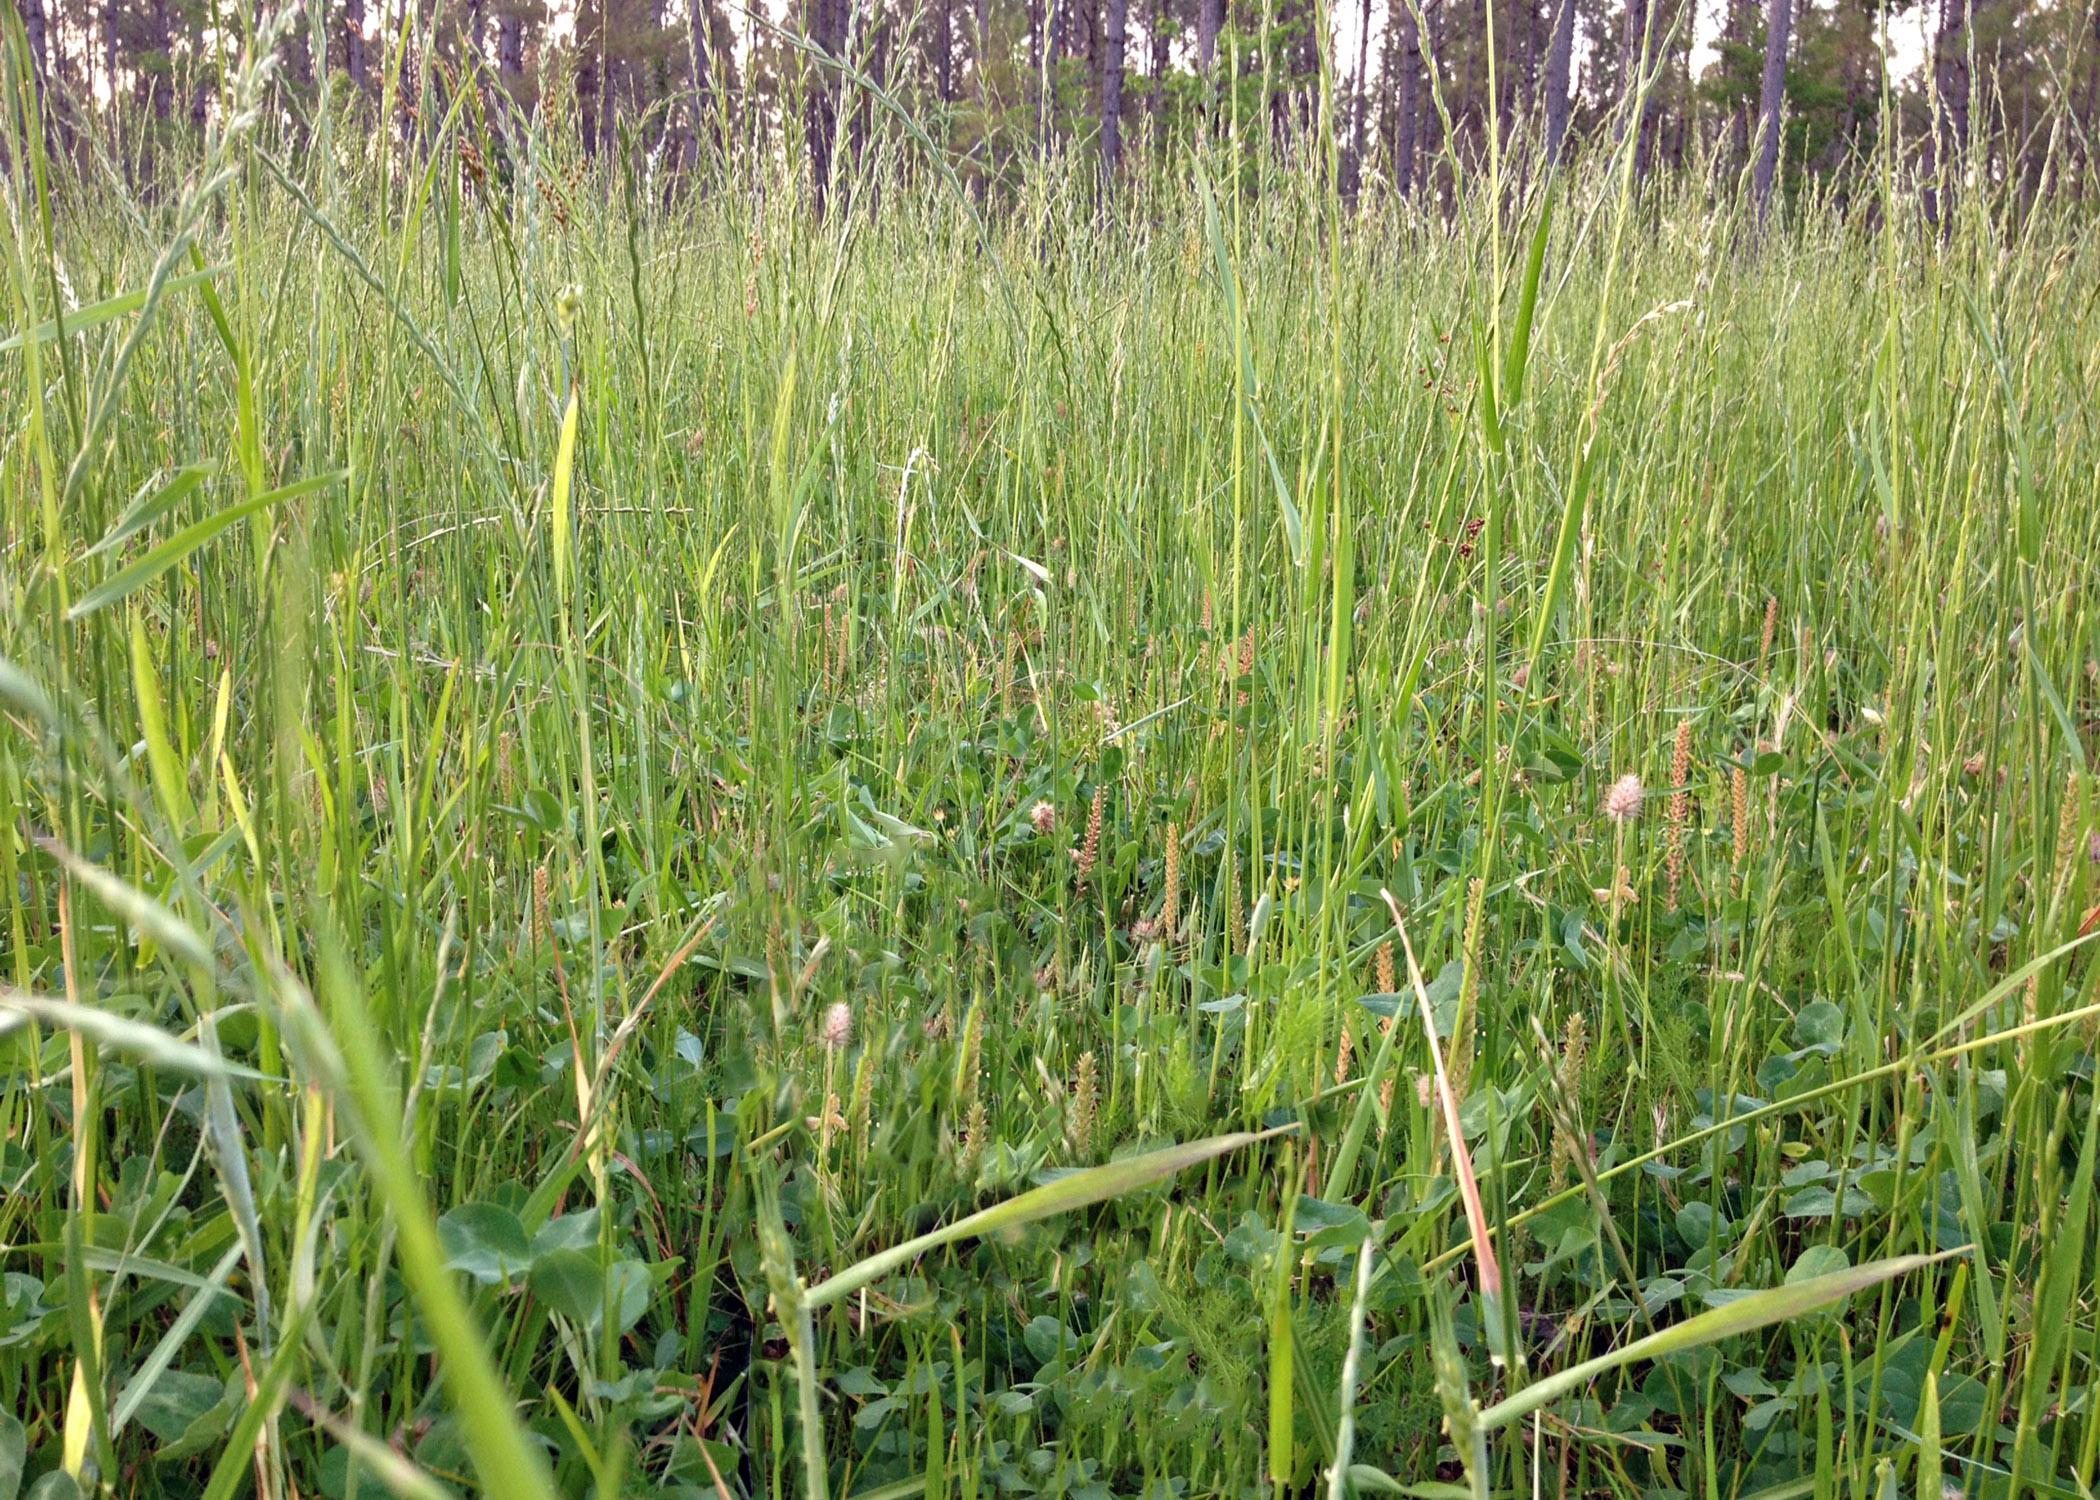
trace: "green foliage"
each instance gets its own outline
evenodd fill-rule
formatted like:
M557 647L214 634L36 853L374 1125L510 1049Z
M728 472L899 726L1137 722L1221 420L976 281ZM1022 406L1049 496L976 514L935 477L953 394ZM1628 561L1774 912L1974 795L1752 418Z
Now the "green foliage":
M1241 1495L1880 1492L1941 1478L1987 1494L2081 1492L2094 1478L2095 511L2088 409L2097 246L2047 212L2004 243L1966 213L1944 241L1891 217L1779 228L1752 249L1735 202L1635 199L1622 176L1582 169L1511 194L1459 183L1449 222L1351 215L1259 142L1227 138L1186 187L1150 177L1106 201L1072 168L982 210L945 178L874 177L882 189L819 219L769 177L766 193L627 193L554 136L512 142L509 174L459 188L448 163L474 117L434 124L433 155L281 151L261 115L233 113L179 204L56 179L49 229L35 212L9 219L0 472L0 1494ZM1429 1069L1390 896L1423 968L1431 1024L1461 1095L1455 1142L1420 1103ZM1489 1299L1454 1182L1467 1154L1505 1282ZM17 205L39 203L20 135L8 139Z

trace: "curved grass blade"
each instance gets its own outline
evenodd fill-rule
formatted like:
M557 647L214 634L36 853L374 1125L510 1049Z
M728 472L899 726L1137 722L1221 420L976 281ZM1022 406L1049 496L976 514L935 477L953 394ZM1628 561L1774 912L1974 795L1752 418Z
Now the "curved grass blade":
M245 500L190 525L79 598L67 612L67 619L76 621L130 595L241 520L289 500L318 490L348 477L348 469L311 477Z
M104 536L84 553L82 557L93 557L117 547L164 515L214 472L213 465L201 462L183 466L153 489L142 486L119 519Z
M806 1301L813 1308L835 1303L928 1252L956 1241L995 1233L1117 1197L1206 1162L1297 1128L1295 1124L1260 1132L1236 1132L1166 1148L1065 1175L966 1218L859 1261L807 1291Z
M1955 1255L1967 1253L1967 1246L1936 1254L1910 1255L1871 1262L1827 1275L1755 1292L1597 1357L1554 1373L1480 1412L1481 1427L1491 1429L1505 1426L1622 1366L1697 1347L1802 1316L1864 1290Z
M139 311L148 302L149 288L140 288L68 312L63 318L63 332L68 335L83 333L97 326ZM20 349L28 342L47 343L59 337L59 320L47 320L24 334L18 333L0 342L0 355ZM223 263L168 279L162 289L163 295L205 282L228 268Z
M38 683L10 661L0 657L0 704L48 726L55 725L58 717L48 697Z
M207 1278L187 1278L197 1283L197 1289L143 1363L125 1385L112 1412L110 1422L112 1438L121 1433L195 1327L226 1291L226 1284L244 1249L238 1242L228 1248ZM103 1269L91 1253L88 1259L91 1268Z
M22 1020L10 1021L9 1014L59 1029L72 1030L102 1046L112 1048L145 1064L206 1079L281 1082L269 1075L228 1062L195 1045L181 1041L156 1027L71 1002L26 994L8 987L0 987L0 1036L16 1028Z
M79 855L56 839L41 836L35 842L65 868L69 875L145 939L155 942L168 952L202 969L211 967L210 949L204 937L157 901Z

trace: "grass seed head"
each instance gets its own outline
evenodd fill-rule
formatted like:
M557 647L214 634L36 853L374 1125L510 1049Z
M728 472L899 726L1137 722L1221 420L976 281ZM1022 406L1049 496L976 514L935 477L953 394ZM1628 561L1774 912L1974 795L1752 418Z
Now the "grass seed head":
M1687 717L1678 725L1671 764L1671 794L1668 818L1667 910L1677 910L1684 860L1683 842L1691 803L1689 785L1693 722Z
M1735 766L1731 774L1731 830L1732 860L1739 868L1745 857L1749 838L1748 775L1743 767Z
M1161 922L1161 931L1165 942L1171 947L1178 938L1178 913L1180 901L1180 845L1178 824L1169 823L1166 837L1163 908Z
M1093 873L1099 854L1105 805L1105 787L1097 784L1094 791L1084 838L1077 855L1077 880L1082 884L1088 882Z
M1077 1066L1070 1107L1070 1132L1074 1156L1083 1160L1090 1156L1099 1103L1099 1087L1095 1054L1090 1050L1081 1054Z

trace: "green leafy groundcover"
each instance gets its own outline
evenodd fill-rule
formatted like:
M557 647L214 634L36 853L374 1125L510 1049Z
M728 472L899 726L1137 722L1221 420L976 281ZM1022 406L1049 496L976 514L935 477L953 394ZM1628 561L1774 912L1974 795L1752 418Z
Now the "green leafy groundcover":
M354 114L269 109L255 53L228 54L210 142L177 169L41 157L10 97L0 599L0 1496L1056 1496L2088 1494L2096 1473L2093 1185L2100 710L2093 237L2071 195L1996 205L1980 190L1943 226L1804 202L1756 228L1724 177L1642 186L1624 154L1550 176L1522 155L1444 163L1439 210L1333 188L1265 128L1175 142L1110 187L1075 154L966 195L870 123L824 216L788 172L665 188L639 156L586 165L558 121L489 123L461 88L406 147Z

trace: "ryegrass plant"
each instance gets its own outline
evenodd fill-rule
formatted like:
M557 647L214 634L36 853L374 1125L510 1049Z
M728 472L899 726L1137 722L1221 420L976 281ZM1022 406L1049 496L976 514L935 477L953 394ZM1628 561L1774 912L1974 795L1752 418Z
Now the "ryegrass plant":
M1994 219L1979 195L1951 237L1805 209L1759 236L1742 202L1642 196L1623 167L1465 193L1440 216L1333 192L1238 137L1103 204L1087 171L1050 169L984 212L881 149L821 220L779 179L663 184L637 162L585 178L551 134L454 162L478 120L455 107L426 155L357 151L356 121L324 117L300 152L234 108L179 193L53 178L20 123L11 115L0 591L0 1059L0 1495L129 1494L1254 1494L1467 1482L1503 1494L2088 1494L2095 1478L2093 768L2100 703L2097 243L2067 218ZM1423 1007L1442 1034L1459 1135L1428 1087ZM1602 804L1623 776L1646 783L1649 816L1607 818ZM1466 1225L1464 1162L1493 1254Z

